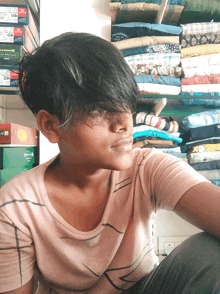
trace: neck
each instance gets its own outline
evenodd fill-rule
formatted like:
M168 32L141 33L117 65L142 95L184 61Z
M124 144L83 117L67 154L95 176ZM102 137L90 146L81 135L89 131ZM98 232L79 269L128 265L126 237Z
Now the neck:
M108 184L110 178L111 172L111 170L103 169L97 169L93 166L90 166L76 165L72 163L62 161L62 158L58 157L49 168L48 172L49 172L53 174L57 180L61 180L63 185L73 186L77 186L80 189L85 190L106 185Z

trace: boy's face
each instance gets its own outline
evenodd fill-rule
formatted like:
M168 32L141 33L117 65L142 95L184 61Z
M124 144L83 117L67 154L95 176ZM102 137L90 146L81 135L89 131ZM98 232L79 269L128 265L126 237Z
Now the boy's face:
M85 123L78 124L67 131L62 133L59 144L61 156L65 162L80 166L84 166L93 170L101 169L122 170L131 167L133 147L132 149L133 137L133 127L132 112L125 113L115 114L108 113L103 117L99 114L94 113L94 115L89 117Z

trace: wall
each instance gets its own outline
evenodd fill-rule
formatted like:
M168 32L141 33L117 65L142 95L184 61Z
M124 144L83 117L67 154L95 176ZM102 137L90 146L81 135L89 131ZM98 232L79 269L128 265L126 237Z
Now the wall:
M29 127L37 128L37 124L36 124L34 115L32 113L27 107L24 103L19 95L0 95L0 105L3 109L2 114L2 118L0 121L5 122L10 122L22 125Z
M82 1L62 0L62 6L59 1L49 0L42 0L40 8L40 38L42 43L46 40L56 36L62 33L71 31L92 33L105 39L110 41L111 25L111 19L109 15L109 0L86 0ZM45 162L60 152L57 144L52 144L40 133L40 163Z

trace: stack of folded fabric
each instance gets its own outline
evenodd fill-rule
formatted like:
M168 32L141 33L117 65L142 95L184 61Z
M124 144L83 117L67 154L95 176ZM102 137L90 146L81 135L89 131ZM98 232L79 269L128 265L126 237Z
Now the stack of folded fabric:
M190 137L190 141L186 142L183 149L187 152L188 162L192 167L209 180L215 184L220 184L220 108L215 110L206 111L186 116L182 121L183 126L188 130Z
M182 143L182 138L180 138L179 125L177 122L170 119L159 117L149 114L146 112L136 112L133 117L133 126L134 124L133 133L133 148L160 148L163 152L170 153L177 156L182 158L187 157L181 154L181 149L178 145Z
M135 21L146 21L154 23L158 13L161 9L161 4L162 0L122 0L118 1L112 0L110 4L110 12L112 23L134 22ZM182 4L184 0L168 0L163 16L163 23L168 24L177 25L178 22L184 7Z
M184 5L184 9L179 19L179 24L183 24L191 22L195 22L210 21L214 19L219 19L220 17L220 1L218 0L184 0L183 5Z
M179 36L182 31L182 27L160 24L154 24L139 22L116 24L112 26L112 43L120 49L126 61L133 72L141 95L147 94L159 94L178 95L180 92L181 79L180 81L181 72L180 61L181 56L180 51Z
M203 23L194 23L182 25L181 26L183 30L181 37L181 61L182 71L184 76L181 80L181 95L186 95L199 96L208 96L208 98L194 101L188 100L188 104L198 104L213 105L215 106L220 105L218 100L214 99L209 99L213 96L219 96L220 90L220 23L211 22ZM185 99L182 102L187 103Z

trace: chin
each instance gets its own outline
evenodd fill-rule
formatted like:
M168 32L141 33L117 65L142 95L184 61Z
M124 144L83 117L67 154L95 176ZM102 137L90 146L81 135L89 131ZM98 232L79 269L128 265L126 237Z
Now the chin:
M124 154L119 155L121 156L112 157L111 164L111 168L109 169L113 170L122 171L127 169L131 167L132 163L133 155L133 150L129 151L131 152L127 152Z

